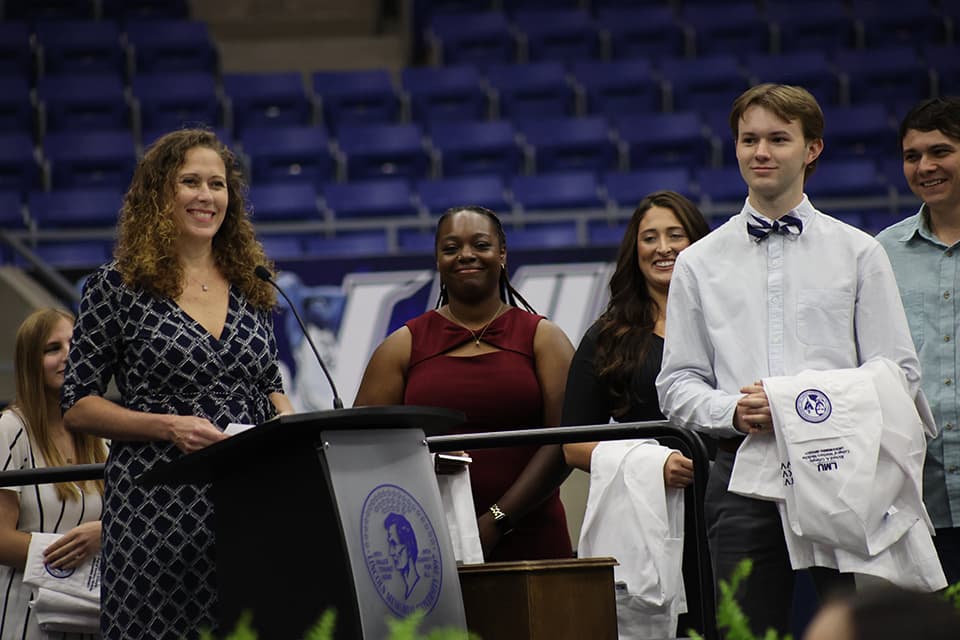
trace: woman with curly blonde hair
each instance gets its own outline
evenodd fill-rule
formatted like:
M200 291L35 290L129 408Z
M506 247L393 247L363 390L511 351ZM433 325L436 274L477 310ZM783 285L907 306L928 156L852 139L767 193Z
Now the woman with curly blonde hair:
M245 186L236 157L208 130L195 129L172 132L153 143L138 166L121 210L115 261L98 269L85 284L62 396L65 422L68 430L111 438L113 442L105 473L106 489L103 522L102 632L105 638L195 638L201 628L216 629L216 586L211 504L205 487L140 487L131 480L147 469L222 440L228 423L256 424L292 408L282 389L271 311L276 302L271 286L254 275L256 265L271 266L255 236L244 202ZM111 379L115 380L121 396L119 404L103 398Z
M0 416L0 449L4 462L0 467L2 471L25 470L104 462L107 454L105 443L99 438L84 434L70 434L64 427L59 404L66 360L74 324L74 317L62 309L44 308L31 313L18 328L15 343L14 368L16 384L16 399ZM45 637L28 603L36 596L35 590L23 585L22 580L32 533L58 533L64 534L45 550L45 561L55 568L70 572L100 552L103 481L85 481L8 487L0 490L0 609L0 638L38 639Z

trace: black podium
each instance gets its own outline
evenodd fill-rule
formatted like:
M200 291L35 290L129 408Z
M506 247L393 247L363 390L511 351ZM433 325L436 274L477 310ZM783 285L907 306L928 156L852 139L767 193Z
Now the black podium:
M446 627L466 629L456 565L425 436L444 433L464 421L463 413L424 407L366 407L281 416L175 461L152 469L138 477L140 484L210 484L214 507L221 632L231 630L242 612L250 611L259 637L273 640L300 639L329 607L337 611L336 638L381 638L387 635L386 619L426 610L423 629Z

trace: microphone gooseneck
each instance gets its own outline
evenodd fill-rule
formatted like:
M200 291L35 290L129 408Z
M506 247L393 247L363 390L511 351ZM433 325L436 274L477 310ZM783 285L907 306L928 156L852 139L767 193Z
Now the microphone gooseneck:
M334 409L343 409L343 403L338 393L331 375L315 344L312 339L306 326L296 308L284 290L273 280L271 272L264 265L257 265L254 271L255 275L262 280L269 283L281 294L288 304L304 335L324 373L333 394L333 403Z

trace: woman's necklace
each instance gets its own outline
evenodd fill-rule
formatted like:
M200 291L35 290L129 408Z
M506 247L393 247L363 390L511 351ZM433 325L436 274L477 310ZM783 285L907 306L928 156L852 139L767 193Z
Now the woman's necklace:
M503 302L501 302L495 313L491 318L480 330L479 334L468 326L454 315L450 306L447 306L447 310L452 319L458 324L469 331L473 336L475 342L475 346L479 348L481 340L490 325L499 315L504 306Z

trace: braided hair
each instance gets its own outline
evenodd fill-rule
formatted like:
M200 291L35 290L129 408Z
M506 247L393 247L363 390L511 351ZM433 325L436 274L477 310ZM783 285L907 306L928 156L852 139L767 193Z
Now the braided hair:
M449 208L438 219L436 230L435 247L439 242L440 228L445 220L454 215L461 212L468 212L480 214L491 220L494 226L498 240L505 251L507 244L504 229L498 217L492 210L476 205L469 205ZM499 286L500 300L512 306L517 306L518 300L526 310L532 313L537 313L532 307L510 283L506 267L504 264L499 277ZM446 286L441 279L440 293L435 308L439 308L448 302L448 296Z

